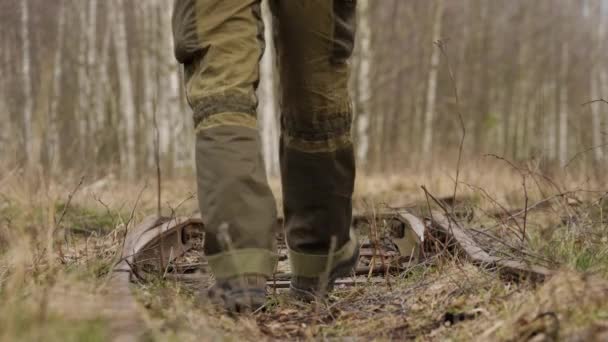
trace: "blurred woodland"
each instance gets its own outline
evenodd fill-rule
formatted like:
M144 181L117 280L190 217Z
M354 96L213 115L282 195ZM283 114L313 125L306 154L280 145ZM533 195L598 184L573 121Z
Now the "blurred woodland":
M535 160L544 165L564 166L581 151L586 151L576 161L594 168L606 166L608 103L600 99L608 99L608 0L435 0L431 1L359 0L357 48L353 59L352 91L356 114L353 129L360 167L370 172L391 171L424 160L432 161L455 155L465 129L464 153L474 156L496 154L511 160ZM164 174L171 175L192 170L193 127L190 110L183 95L181 70L173 58L171 23L172 1L162 0L0 0L0 159L4 168L34 165L53 177L70 170L100 176L111 173L130 178L153 171L157 152ZM262 62L263 79L260 88L259 120L269 174L276 174L279 106L274 99L279 86L274 76L270 26L266 24L267 52ZM267 24L272 20L266 10Z

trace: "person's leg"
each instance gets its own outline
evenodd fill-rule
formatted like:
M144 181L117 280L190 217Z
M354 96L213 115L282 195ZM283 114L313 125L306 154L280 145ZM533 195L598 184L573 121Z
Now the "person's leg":
M345 276L354 265L358 253L356 239L350 232L352 213L352 197L355 175L355 165L351 132L352 108L348 90L349 69L348 60L353 49L355 24L355 0L308 0L304 1L276 0L273 4L273 10L277 23L277 48L282 90L282 119L281 162L286 230L293 275L292 287L314 290L319 288L308 284L319 280L327 269L335 270L329 277Z
M264 49L263 30L259 0L175 0L173 26L176 58L184 66L188 101L193 109L196 137L196 159L199 205L206 224L205 251L212 271L219 282L237 277L251 279L250 274L268 278L273 274L276 264L275 241L276 207L273 196L268 186L261 154L256 115L257 100L256 91L259 76L258 63Z

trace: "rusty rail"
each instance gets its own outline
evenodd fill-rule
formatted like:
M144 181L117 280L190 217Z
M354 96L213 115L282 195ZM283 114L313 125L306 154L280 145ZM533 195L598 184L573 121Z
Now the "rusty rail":
M157 261L162 270L173 260L188 250L191 246L185 238L185 229L190 228L203 229L203 222L199 219L178 219L148 217L142 223L127 231L119 260L112 270L107 285L107 296L113 341L137 341L141 339L145 326L143 315L143 310L138 304L131 291L130 284L137 275L145 272L145 266Z
M201 262L173 268L169 271L171 263L193 248L189 237L192 233L201 234L205 231L203 220L199 218L163 218L149 217L140 224L127 232L119 261L115 265L109 277L108 290L109 305L115 314L112 321L113 341L137 341L140 337L139 332L144 331L143 309L139 307L131 291L130 283L138 279L146 279L145 274L151 271L161 272L162 277L195 286L201 283L204 276L200 273L185 273L202 266ZM552 272L547 268L520 260L511 260L493 256L481 247L459 223L440 212L433 211L429 218L422 219L405 209L397 209L370 214L366 213L354 215L353 226L368 223L372 219L383 220L390 233L390 238L397 250L376 250L374 243L363 246L362 257L377 257L390 259L388 264L360 266L356 269L355 275L367 275L365 279L355 278L339 280L336 285L352 286L360 284L377 284L386 281L378 275L384 275L388 272L404 272L404 267L395 266L394 260L407 260L408 266L414 265L424 259L424 254L436 238L446 241L457 251L464 254L470 262L480 267L497 270L500 275L512 279L528 279L535 282L540 282L551 276ZM269 286L280 289L288 287L291 274L281 273L268 282Z

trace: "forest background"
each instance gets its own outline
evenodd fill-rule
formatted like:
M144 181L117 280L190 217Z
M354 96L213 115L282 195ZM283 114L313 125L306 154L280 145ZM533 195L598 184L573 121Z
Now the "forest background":
M608 104L600 99L608 97L608 1L600 0L485 1L481 0L445 1L359 0L358 32L351 86L355 110L353 130L360 169L367 173L390 172L455 158L465 128L464 154L468 159L482 159L491 154L515 161L525 161L545 170L568 167L598 175L606 165ZM172 1L90 0L0 0L0 155L4 172L31 165L55 178L67 171L97 179L110 175L128 179L154 172L156 145L164 176L175 176L193 173L193 117L184 97L181 69L173 58L171 23ZM268 175L278 175L279 105L275 100L279 85L273 75L274 62L270 25L266 25L266 38L269 43L261 67L259 122ZM267 24L273 18L265 10Z

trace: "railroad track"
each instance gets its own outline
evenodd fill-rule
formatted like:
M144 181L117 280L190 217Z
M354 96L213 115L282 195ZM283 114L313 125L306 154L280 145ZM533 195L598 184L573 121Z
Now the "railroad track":
M354 214L353 226L361 231L367 228L374 239L363 241L359 265L353 278L340 280L336 286L352 286L364 283L382 283L388 274L405 273L410 267L424 263L432 258L453 255L461 256L476 266L496 272L504 281L523 281L542 282L552 275L552 271L545 266L524 259L497 255L479 242L472 230L465 227L453 213L433 211L426 217L417 216L406 209L392 209L379 212ZM127 232L119 261L112 270L108 287L109 305L114 313L111 322L114 341L136 341L145 330L144 310L140 308L132 292L131 283L145 281L152 275L180 282L195 289L205 285L211 280L200 248L205 226L202 218L164 218L150 217ZM273 279L269 280L268 285L280 290L289 287L290 274L287 265L286 250L282 233L278 232L280 260L279 268ZM381 235L378 231L378 225L384 228ZM188 252L195 256L187 259Z

